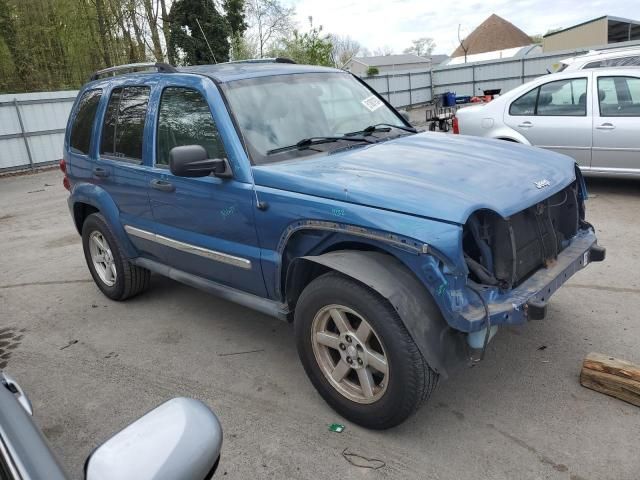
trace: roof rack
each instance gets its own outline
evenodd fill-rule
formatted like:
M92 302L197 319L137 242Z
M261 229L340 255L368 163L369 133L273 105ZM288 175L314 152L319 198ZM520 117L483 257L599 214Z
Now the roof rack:
M284 57L278 57L274 58L261 58L240 60L225 62L226 63L231 64L252 63L250 64L261 63L277 63L294 64L298 64L294 60Z
M115 74L121 71L133 71L143 69L155 68L160 73L174 73L178 70L173 66L169 64L160 62L155 63L134 63L110 67L95 72L90 76L90 81L97 80L102 76L108 74Z

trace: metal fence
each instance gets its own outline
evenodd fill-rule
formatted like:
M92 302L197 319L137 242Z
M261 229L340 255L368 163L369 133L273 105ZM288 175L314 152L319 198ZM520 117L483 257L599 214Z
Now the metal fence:
M382 95L394 106L398 108L414 106L431 101L434 95L452 91L461 96L472 96L482 94L484 90L499 89L503 93L535 78L553 71L553 65L565 58L585 53L588 49L578 49L544 54L537 54L520 58L492 60L465 64L437 67L427 72L419 72L379 75L362 78L366 82ZM608 45L594 48L602 49L632 46L640 46L639 40Z
M55 162L62 158L62 152L65 127L70 110L78 91L58 91L56 92L43 92L24 94L0 95L0 171L28 168L33 168Z

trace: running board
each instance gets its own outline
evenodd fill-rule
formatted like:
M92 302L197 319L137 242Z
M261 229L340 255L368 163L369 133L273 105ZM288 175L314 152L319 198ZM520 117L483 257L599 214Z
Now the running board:
M285 304L264 298L229 287L221 284L174 268L147 258L140 257L130 260L136 265L177 281L204 291L219 297L247 307L270 316L286 321L289 313L289 308Z

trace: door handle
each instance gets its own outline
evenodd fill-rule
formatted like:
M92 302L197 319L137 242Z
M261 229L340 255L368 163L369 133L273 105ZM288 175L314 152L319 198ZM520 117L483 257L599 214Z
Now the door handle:
M109 171L106 169L102 167L95 167L93 170L93 175L96 177L105 178L109 176Z
M525 128L529 128L533 127L533 124L531 122L527 121L524 122L518 125L518 127Z
M612 130L616 128L613 124L609 123L605 123L601 125L596 127L597 129L604 130Z
M154 189L165 192L171 192L175 191L175 186L171 183L167 181L163 180L155 179L150 182L151 187Z

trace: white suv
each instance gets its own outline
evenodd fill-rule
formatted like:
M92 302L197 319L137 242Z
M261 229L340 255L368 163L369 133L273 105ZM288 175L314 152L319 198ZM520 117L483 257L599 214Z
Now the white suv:
M592 50L587 53L582 55L561 60L561 66L557 72L567 72L585 69L609 67L629 67L640 66L640 47L628 47L599 51Z

